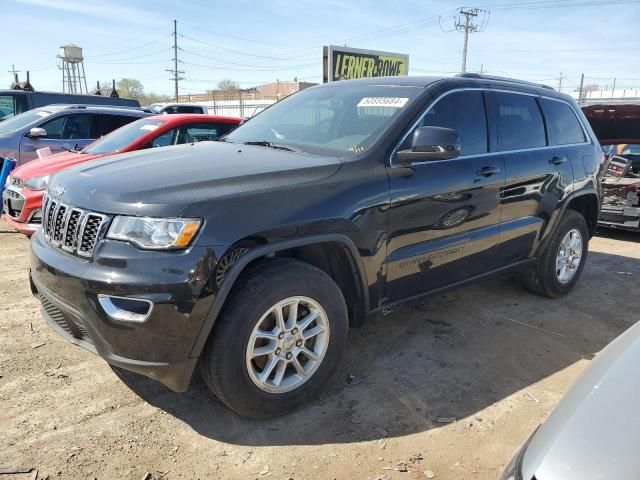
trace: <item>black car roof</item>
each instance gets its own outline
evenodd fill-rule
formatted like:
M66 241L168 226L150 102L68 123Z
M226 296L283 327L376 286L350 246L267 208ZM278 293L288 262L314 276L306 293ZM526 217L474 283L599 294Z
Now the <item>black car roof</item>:
M474 74L465 74L452 77L424 76L407 76L379 77L345 80L318 85L321 86L339 86L341 82L347 82L351 85L357 84L365 86L404 86L424 88L428 87L436 83L441 83L452 87L459 86L470 86L503 88L531 92L551 97L571 100L571 96L561 93L546 85L511 78Z

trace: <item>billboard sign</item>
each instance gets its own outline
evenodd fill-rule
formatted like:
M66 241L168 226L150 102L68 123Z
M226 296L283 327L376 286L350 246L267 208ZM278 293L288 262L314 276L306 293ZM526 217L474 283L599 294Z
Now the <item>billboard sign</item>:
M387 76L404 76L408 75L409 56L404 54L333 46L323 47L323 82L348 79L365 78Z

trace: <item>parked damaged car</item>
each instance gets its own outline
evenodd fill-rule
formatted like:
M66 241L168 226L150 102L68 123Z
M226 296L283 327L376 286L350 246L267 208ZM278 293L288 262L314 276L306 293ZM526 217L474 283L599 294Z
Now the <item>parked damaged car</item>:
M595 105L582 108L601 144L609 160L607 172L603 180L604 195L602 209L599 222L602 226L640 231L640 105Z

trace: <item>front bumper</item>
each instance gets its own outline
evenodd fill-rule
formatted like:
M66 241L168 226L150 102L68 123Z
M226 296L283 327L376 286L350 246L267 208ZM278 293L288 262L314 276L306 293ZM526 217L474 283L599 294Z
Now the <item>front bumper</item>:
M640 231L640 207L633 207L611 208L603 207L598 221L599 225L609 227Z
M186 391L198 359L189 356L213 301L213 294L205 287L215 263L212 248L193 247L185 251L163 252L144 251L124 242L102 240L96 248L92 259L82 259L53 247L39 229L32 238L30 274L32 290L42 303L43 315L49 324L66 339L101 356L111 364L156 379L174 391ZM147 300L153 303L153 310L144 322L119 321L111 318L98 302L98 294Z

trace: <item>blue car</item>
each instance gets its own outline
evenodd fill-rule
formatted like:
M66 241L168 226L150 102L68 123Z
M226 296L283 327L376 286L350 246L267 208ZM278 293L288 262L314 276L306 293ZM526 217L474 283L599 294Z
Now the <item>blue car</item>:
M150 113L139 109L89 105L50 105L45 107L30 110L10 118L0 123L0 163L7 157L16 158L18 166L37 158L37 150L49 147L52 154L67 150L75 150L80 149L102 136L139 118L150 115Z

